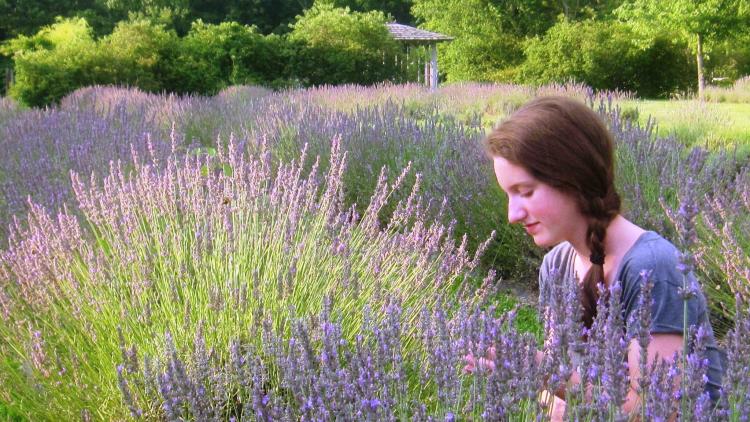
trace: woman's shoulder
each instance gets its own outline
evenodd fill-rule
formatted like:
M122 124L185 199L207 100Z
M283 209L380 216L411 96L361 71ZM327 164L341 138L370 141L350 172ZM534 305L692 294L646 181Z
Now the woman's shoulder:
M575 252L570 242L564 241L555 246L546 253L543 258L542 265L545 269L561 268L566 267L575 257Z
M649 263L655 265L667 264L676 261L678 249L674 244L659 234L653 231L645 231L638 239L628 252L624 255L624 261L627 262Z
M549 302L552 292L552 288L553 280L561 280L557 277L562 277L562 280L568 280L572 279L574 272L574 267L575 251L570 243L566 241L557 245L547 252L544 257L539 272L539 304L541 310Z
M671 280L676 275L678 262L678 249L674 244L657 233L652 231L646 231L639 238L630 250L624 255L620 270L620 280L624 281L630 278L639 278L642 271L650 271L652 276L659 279Z

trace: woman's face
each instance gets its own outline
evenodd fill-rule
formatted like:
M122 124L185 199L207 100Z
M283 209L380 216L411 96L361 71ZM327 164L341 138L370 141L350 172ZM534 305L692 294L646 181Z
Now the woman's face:
M537 245L543 247L551 247L565 240L575 243L582 241L581 237L585 237L587 223L574 199L569 195L537 180L524 168L514 164L502 157L494 157L494 169L497 180L501 188L508 195L508 219L510 223L522 224Z

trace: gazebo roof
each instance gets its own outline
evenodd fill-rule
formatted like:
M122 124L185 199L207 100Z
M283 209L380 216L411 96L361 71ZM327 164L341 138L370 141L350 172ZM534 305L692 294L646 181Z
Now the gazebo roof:
M441 34L424 30L406 25L395 23L388 23L387 27L390 33L396 40L401 41L419 43L433 43L453 40L453 37L451 37Z

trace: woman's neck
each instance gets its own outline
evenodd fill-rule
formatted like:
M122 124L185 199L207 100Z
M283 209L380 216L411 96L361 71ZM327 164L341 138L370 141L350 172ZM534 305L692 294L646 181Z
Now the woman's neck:
M605 275L610 273L619 266L620 261L627 251L631 248L638 238L645 230L618 214L608 225L604 241L605 262L604 267L605 271ZM584 228L578 239L574 239L570 241L578 256L577 265L580 274L584 274L591 265L590 259L591 251L586 242L586 228Z

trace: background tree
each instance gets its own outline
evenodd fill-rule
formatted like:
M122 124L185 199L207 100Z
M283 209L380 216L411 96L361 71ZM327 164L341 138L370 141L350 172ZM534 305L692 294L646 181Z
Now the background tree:
M293 65L305 84L325 84L352 83L369 84L390 79L398 72L393 59L400 49L398 44L390 35L386 26L386 16L381 12L373 11L364 13L352 11L348 8L337 8L329 3L316 3L312 8L307 10L292 26L293 30L289 35L289 40L298 45L299 52Z
M335 7L348 7L352 10L361 12L380 11L399 23L408 25L414 23L414 18L411 14L412 0L330 0Z
M199 20L194 22L190 31L181 41L179 51L169 65L164 87L171 92L213 94L230 85L246 84L265 85L282 85L289 76L288 70L289 54L285 40L275 35L264 36L258 32L256 27L244 25L234 22L226 22L219 24L208 24Z
M263 34L277 33L282 34L290 31L289 25L294 22L295 18L313 5L314 0L231 0L219 2L211 0L189 0L189 17L192 22L199 19L207 23L216 24L227 21L232 21L257 27L259 32Z
M695 56L699 98L703 98L705 85L704 54L706 47L747 32L750 24L750 7L747 0L673 0L669 1L653 0L628 0L617 9L616 14L639 32L647 36L652 36L665 29L691 42Z
M16 81L9 91L11 95L28 105L41 106L57 101L63 96L76 88L94 82L86 79L91 76L81 71L91 59L91 54L96 51L96 45L91 28L82 17L72 19L61 19L55 24L45 27L36 34L30 37L20 36L5 46L5 53L12 56L15 62Z
M442 33L454 37L453 41L440 46L438 50L440 57L441 71L445 73L448 81L469 80L487 81L504 80L511 78L503 71L517 65L522 61L523 55L521 44L522 39L515 35L511 25L503 24L505 17L500 9L489 0L416 0L411 12L422 22L420 26L428 30Z
M662 35L655 37L648 46L642 47L633 41L633 30L627 25L617 22L587 20L579 22L562 20L541 36L530 39L525 45L525 59L518 72L518 81L523 83L542 84L553 82L566 82L572 80L584 83L596 89L610 89L614 87L633 92L642 97L665 97L674 92L686 88L694 78L694 72L689 55L685 54L686 44Z
M188 14L190 6L188 0L97 0L104 6L110 19L115 23L127 20L133 21L140 20L146 20L158 25L161 25L169 29L175 29L181 34L185 33L190 26ZM93 16L86 16L88 20L95 20L100 18Z
M745 75L750 75L750 31L747 32L731 39L727 39L712 48L712 56L710 61L713 69L713 74L725 79L716 80L717 83L729 85L734 81Z
M415 0L411 11L422 27L455 37L454 41L441 47L439 52L442 67L449 81L463 80L506 81L517 79L517 67L524 61L523 42L529 38L542 35L560 19L572 21L605 17L620 4L621 0L564 0L551 2L547 0Z
M75 17L82 13L102 13L102 9L96 0L0 0L0 42L22 35L30 36L44 26L51 25L55 22L55 17Z

